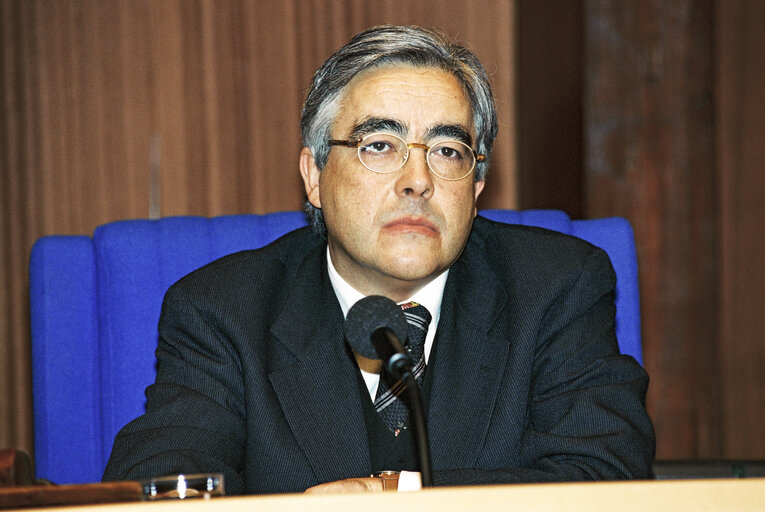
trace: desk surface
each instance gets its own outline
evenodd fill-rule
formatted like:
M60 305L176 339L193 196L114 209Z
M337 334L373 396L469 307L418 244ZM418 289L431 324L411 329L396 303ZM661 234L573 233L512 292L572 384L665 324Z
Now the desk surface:
M285 512L296 510L331 510L335 512L367 512L411 509L421 511L445 512L451 510L484 510L592 512L603 512L611 510L649 512L656 510L688 511L741 512L765 510L765 478L749 479L693 480L510 485L430 489L409 493L357 494L338 496L281 495L233 497L129 503L102 505L78 506L77 509L93 512L139 512L166 511L192 512L231 511ZM51 510L61 511L73 510L69 507L32 509L36 511Z

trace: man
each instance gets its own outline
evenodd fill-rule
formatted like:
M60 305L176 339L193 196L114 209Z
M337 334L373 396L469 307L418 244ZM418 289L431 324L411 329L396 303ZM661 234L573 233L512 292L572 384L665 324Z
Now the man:
M654 449L653 431L643 405L648 376L632 358L619 355L614 334L614 273L604 253L580 240L543 230L498 224L476 217L476 200L482 191L497 124L493 100L485 72L474 55L432 31L410 27L375 27L356 36L317 71L305 102L301 124L304 142L299 161L314 227L295 231L265 248L223 258L185 277L168 290L161 315L157 381L147 389L147 413L120 431L104 479L135 479L174 473L224 472L228 493L321 492L383 489L383 480L368 475L381 470L402 471L408 487L417 468L405 407L378 405L396 384L380 373L380 361L354 354L343 337L344 316L358 298L379 294L403 304L420 325L420 339L409 349L421 352L425 367L421 380L426 401L435 484L462 484L648 477Z

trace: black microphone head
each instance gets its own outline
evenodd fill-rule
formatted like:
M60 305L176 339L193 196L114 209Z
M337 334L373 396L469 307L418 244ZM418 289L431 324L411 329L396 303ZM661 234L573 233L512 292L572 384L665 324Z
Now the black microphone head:
M391 300L382 296L374 295L365 297L354 304L350 309L347 315L344 328L346 338L353 349L361 356L372 359L380 359L385 356L378 353L372 338L373 333L382 328L388 328L402 343L406 340L408 333L408 324L401 307Z

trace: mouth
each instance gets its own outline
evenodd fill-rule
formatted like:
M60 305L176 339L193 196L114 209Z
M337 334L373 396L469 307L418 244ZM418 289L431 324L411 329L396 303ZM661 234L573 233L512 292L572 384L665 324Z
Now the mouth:
M423 217L412 217L405 216L396 219L384 225L383 229L394 232L401 233L416 233L423 234L427 236L437 236L440 232L438 228L435 224Z

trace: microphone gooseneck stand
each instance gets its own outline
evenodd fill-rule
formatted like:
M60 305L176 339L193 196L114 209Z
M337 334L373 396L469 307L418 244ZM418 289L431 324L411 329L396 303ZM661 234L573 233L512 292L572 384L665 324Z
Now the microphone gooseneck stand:
M405 383L409 399L410 424L413 428L413 432L421 478L422 487L432 487L432 472L430 452L424 405L420 389L412 373L414 363L400 341L406 339L408 332L408 324L401 308L390 299L380 296L369 296L360 300L351 307L347 315L344 330L348 343L359 354L366 358L382 360L392 377Z
M418 462L420 469L422 487L432 487L432 471L430 451L424 404L419 386L411 371L413 362L397 338L386 330L383 334L395 351L385 363L390 373L395 377L403 381L409 398L410 425L412 425Z
M406 372L403 378L406 385L406 389L412 406L410 409L411 419L413 419L415 440L418 462L420 467L422 487L432 487L432 474L429 441L428 440L426 421L424 413L424 406L419 387L411 372Z

